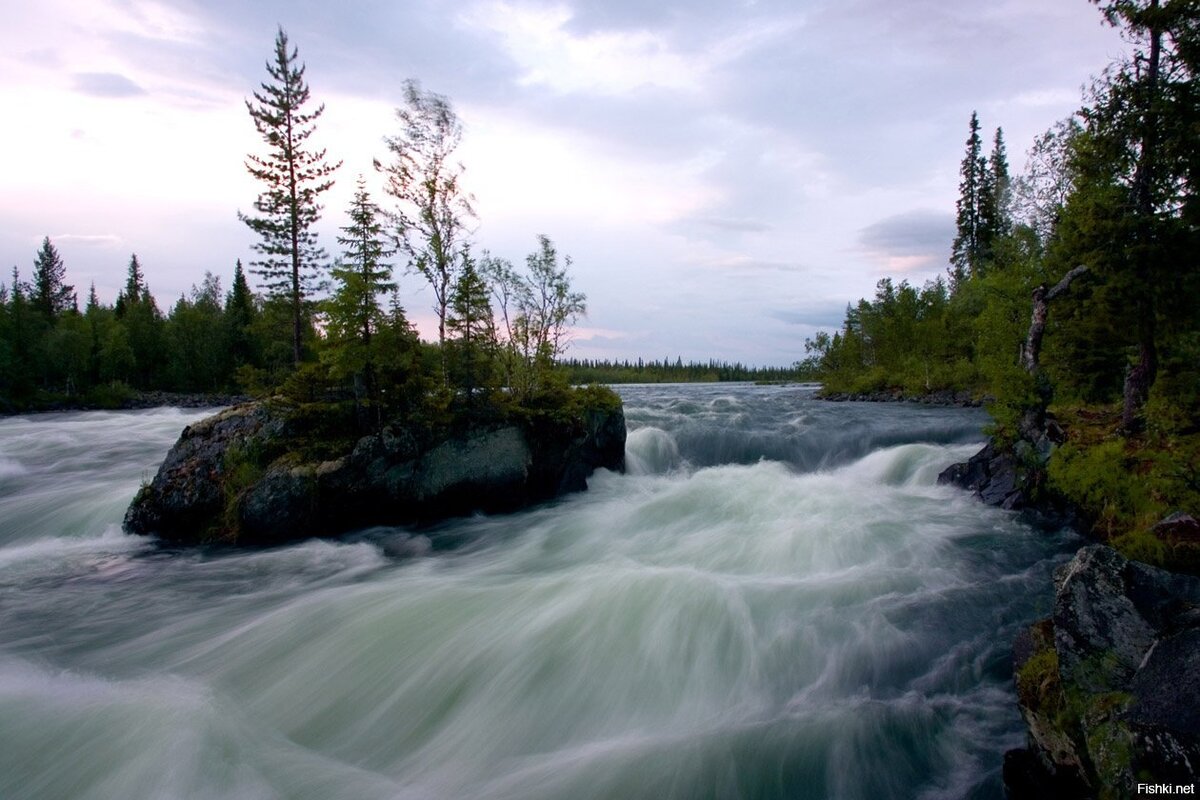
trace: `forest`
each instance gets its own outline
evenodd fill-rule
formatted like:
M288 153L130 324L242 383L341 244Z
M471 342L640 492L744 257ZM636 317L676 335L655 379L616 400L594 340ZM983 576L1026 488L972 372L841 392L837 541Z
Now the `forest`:
M267 68L268 78L245 105L265 148L244 162L262 189L250 213L237 215L255 237L255 260L235 263L227 290L211 271L167 309L158 304L138 255L130 256L125 285L112 305L101 303L92 285L83 303L52 240L44 238L27 281L14 266L10 283L0 285L0 411L120 407L138 392L271 395L279 393L304 402L331 401L351 408L360 427L372 428L395 413L444 415L452 408L473 413L487 406L560 402L569 384L555 365L567 345L571 326L586 309L586 297L571 287L569 256L560 256L551 239L541 235L521 268L485 252L474 254L468 233L475 215L455 155L463 128L448 100L408 80L403 87L404 104L396 110L397 134L383 138L390 158L374 162L391 207L378 206L361 175L331 260L313 228L324 212L320 200L341 165L307 144L325 107L312 104L302 62L281 27ZM431 288L438 325L437 342L421 341L400 303L396 278L403 267Z
M947 276L919 286L882 279L873 297L848 306L841 330L806 341L807 362L831 392L926 391L967 388L988 401L997 438L1014 446L1050 437L1055 446L1046 466L1047 488L1083 511L1095 530L1144 560L1162 564L1185 551L1148 533L1169 512L1200 508L1200 314L1195 300L1200 294L1200 206L1195 193L1200 165L1200 90L1195 79L1200 47L1200 16L1195 2L1155 2L1097 3L1107 23L1119 27L1132 48L1128 57L1110 64L1085 92L1083 107L1034 141L1023 174L1010 175L1003 133L998 127L987 150L977 115L971 116L956 210L957 229Z

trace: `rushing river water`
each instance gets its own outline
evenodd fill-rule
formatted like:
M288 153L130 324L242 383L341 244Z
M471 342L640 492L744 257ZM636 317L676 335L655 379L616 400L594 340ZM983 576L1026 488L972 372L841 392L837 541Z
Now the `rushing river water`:
M427 530L373 529L343 539L246 552L169 549L119 531L124 508L185 425L203 413L174 410L59 414L0 419L0 799L217 798L405 799L474 798L1001 798L1001 753L1023 741L1010 678L1010 641L1018 626L1049 608L1051 572L1075 543L1068 533L1048 534L935 482L938 471L976 450L986 418L977 410L814 401L798 387L672 386L622 388L629 424L628 475L597 474L588 492L512 516L455 520Z

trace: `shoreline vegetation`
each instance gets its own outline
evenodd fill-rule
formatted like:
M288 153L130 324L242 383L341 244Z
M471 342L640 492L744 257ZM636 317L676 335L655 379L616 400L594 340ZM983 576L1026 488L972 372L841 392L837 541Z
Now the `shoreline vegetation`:
M1134 48L1130 57L1111 64L1085 92L1083 107L1034 141L1023 174L1011 175L1002 128L995 128L989 153L977 114L969 121L956 214L957 228L947 276L918 286L882 278L873 297L848 306L841 329L806 340L805 368L823 384L821 395L830 399L982 398L995 423L988 431L994 453L1009 460L1001 482L1022 481L1020 505L1069 510L1082 532L1117 548L1127 557L1172 570L1200 573L1200 542L1170 532L1159 523L1175 514L1200 514L1200 308L1194 301L1200 294L1200 206L1194 190L1200 178L1200 142L1192 131L1200 88L1196 81L1199 24L1193 3L1155 2L1099 3L1106 22L1122 29Z

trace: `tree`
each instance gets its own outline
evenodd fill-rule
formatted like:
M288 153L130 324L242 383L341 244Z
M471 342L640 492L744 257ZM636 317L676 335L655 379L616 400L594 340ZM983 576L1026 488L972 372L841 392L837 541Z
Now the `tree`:
M1062 212L1074 186L1070 163L1074 140L1082 130L1076 117L1072 116L1059 122L1038 137L1028 152L1024 173L1013 181L1013 203L1016 220L1020 223L1029 226L1037 235L1042 245L1048 244L1061 217Z
M31 299L34 306L48 322L52 321L63 312L76 306L73 287L65 284L65 266L60 256L48 237L45 237L35 260L32 287L33 295Z
M344 249L342 259L332 270L335 286L334 294L326 304L328 341L327 360L335 377L355 376L356 386L360 380L372 404L376 403L376 374L379 358L376 334L386 322L380 303L381 297L395 290L395 284L391 280L391 265L383 261L395 252L384 243L379 208L373 203L360 175L354 198L349 209L350 224L342 229L345 235L337 238Z
M993 148L982 173L978 207L979 262L974 268L979 269L993 257L997 240L1009 234L1012 226L1011 215L1011 183L1002 129L996 128Z
M473 399L477 390L492 386L491 376L494 370L494 353L496 346L496 330L489 298L489 287L477 269L473 260L468 257L452 293L446 326L452 336L446 345L450 347L451 375L453 382L464 390L469 401Z
M168 358L168 352L164 328L165 322L153 296L146 284L140 263L136 255L131 256L126 285L117 298L116 313L124 336L113 340L113 347L123 352L126 347L132 357L132 368L128 374L137 388L147 389L156 385ZM127 359L123 355L113 363L127 364Z
M222 346L222 295L219 279L207 270L200 286L193 285L189 296L181 296L172 310L166 326L169 361L168 373L173 388L183 391L210 391L224 384L227 376L228 353Z
M267 156L248 155L245 168L265 187L254 204L258 216L238 215L262 239L253 247L264 259L252 263L252 271L260 277L264 289L273 296L286 298L291 307L293 364L301 362L304 325L311 295L321 289L325 254L317 244L317 235L312 229L323 211L317 197L334 185L329 177L342 163L326 164L326 150L305 150L304 143L315 132L315 123L324 111L323 103L310 113L303 110L311 96L304 79L305 65L297 64L298 50L289 46L286 33L280 27L275 40L274 61L265 64L271 82L261 84L261 92L253 92L254 102L246 101L247 111L268 149Z
M129 266L126 285L119 293L115 305L115 310L118 317L123 317L129 305L138 303L147 292L144 276L140 263L136 254L132 254Z
M240 259L236 262L232 287L226 296L222 314L223 336L225 347L231 368L235 370L245 365L256 366L260 361L258 343L253 335L253 331L258 312L254 296L246 280L242 263Z
M979 264L982 250L980 238L981 227L979 213L980 201L984 188L985 161L982 156L982 141L979 135L980 126L977 113L973 111L969 125L969 136L966 143L966 152L960 168L960 195L956 205L956 219L957 233L952 246L951 265L950 273L952 289L957 289Z
M500 259L484 258L483 271L491 281L504 336L503 362L506 383L520 397L529 397L545 387L556 359L565 349L570 326L586 311L586 295L571 290L568 271L572 263L569 255L560 266L556 248L547 236L539 235L537 249L526 257L526 274L517 273L509 262Z
M1085 134L1078 143L1076 161L1082 184L1077 192L1102 212L1107 205L1112 222L1098 232L1108 240L1098 266L1131 315L1135 356L1124 378L1122 424L1126 431L1135 428L1158 373L1160 358L1160 316L1166 306L1177 302L1195 282L1194 254L1197 208L1193 188L1200 175L1200 145L1195 134L1198 90L1195 79L1200 29L1196 0L1095 0L1109 24L1122 28L1135 45L1133 57L1109 71L1093 92L1093 104L1083 111Z
M462 137L462 126L446 97L422 90L415 81L409 80L404 85L405 105L395 111L401 130L396 136L384 138L393 160L386 166L376 159L375 166L386 178L386 190L397 202L392 216L398 248L408 257L410 268L424 277L433 290L439 325L439 345L445 345L447 314L453 288L467 261L466 241L468 220L473 217L472 198L461 185L464 166L452 160ZM444 346L442 364L443 382L448 382Z

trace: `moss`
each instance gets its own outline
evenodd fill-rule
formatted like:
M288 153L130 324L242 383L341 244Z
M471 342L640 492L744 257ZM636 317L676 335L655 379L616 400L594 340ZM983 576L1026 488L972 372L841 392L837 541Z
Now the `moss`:
M1062 713L1064 706L1058 655L1052 646L1034 653L1018 671L1015 679L1018 696L1021 703L1032 711L1056 718Z
M1133 737L1126 724L1120 719L1120 715L1130 704L1132 696L1119 692L1090 695L1082 712L1083 725L1087 733L1086 739L1088 755L1100 789L1100 798L1116 798L1127 796L1131 787L1133 748Z
M1200 542L1165 540L1152 533L1153 525L1173 511L1182 509L1195 513L1200 507L1200 433L1152 424L1144 432L1133 436L1118 435L1119 409L1115 406L1059 409L1059 417L1068 433L1068 441L1053 453L1048 468L1050 488L1078 509L1091 524L1093 535L1107 541L1129 558L1179 571L1200 573Z
M1150 531L1145 529L1134 529L1111 538L1110 544L1128 559L1138 561L1155 566L1164 567L1178 559L1173 558L1168 545Z
M214 522L214 526L206 538L210 540L234 539L239 526L238 519L238 505L245 492L259 481L265 473L268 459L267 454L261 442L255 438L231 444L226 450L222 461L221 482L224 499L224 511L219 521Z

